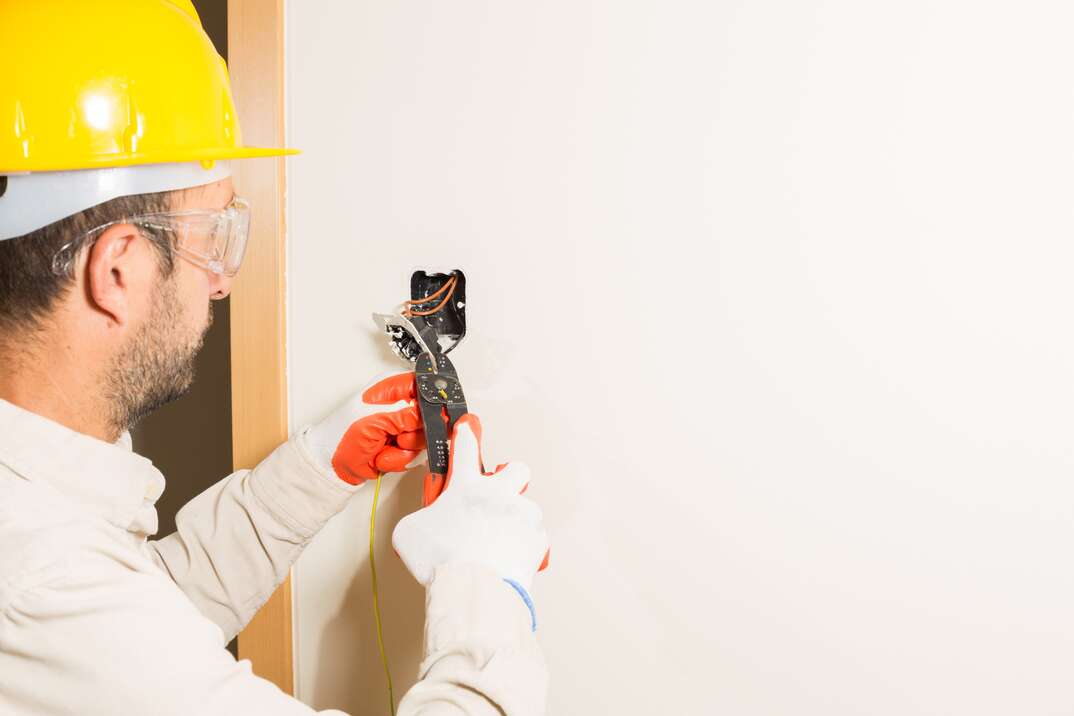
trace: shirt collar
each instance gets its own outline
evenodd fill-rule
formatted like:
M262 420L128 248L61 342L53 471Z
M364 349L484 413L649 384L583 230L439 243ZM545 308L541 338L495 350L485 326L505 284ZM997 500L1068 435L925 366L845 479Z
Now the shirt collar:
M129 434L124 434L117 443L111 444L69 429L55 422L0 399L0 463L27 480L47 484L68 498L120 528L142 536L154 534L157 528L157 517L154 505L165 487L164 477L149 460L132 452Z

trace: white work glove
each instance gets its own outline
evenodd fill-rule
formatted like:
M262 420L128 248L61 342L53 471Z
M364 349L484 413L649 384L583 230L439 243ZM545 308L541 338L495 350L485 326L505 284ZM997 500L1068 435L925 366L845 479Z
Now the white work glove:
M548 543L541 510L534 502L522 496L530 481L530 471L523 463L513 463L503 466L495 473L484 473L480 449L480 422L475 415L465 415L456 422L451 445L451 456L445 488L432 504L404 518L394 530L393 543L395 549L414 577L426 587L431 583L436 567L451 563L481 565L528 591L535 575L547 557Z
M403 471L421 462L424 454L425 440L421 416L415 402L415 377L413 372L401 372L378 377L319 423L309 428L304 435L309 449L326 470L333 471L341 479L353 485L358 485L383 473Z

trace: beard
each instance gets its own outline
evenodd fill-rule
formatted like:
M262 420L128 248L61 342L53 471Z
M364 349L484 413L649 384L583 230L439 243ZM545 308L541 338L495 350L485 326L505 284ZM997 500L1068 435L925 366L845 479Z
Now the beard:
M132 428L144 417L187 393L195 378L195 360L202 347L213 318L211 302L206 326L200 330L187 328L182 304L178 298L175 280L165 277L147 319L113 360L107 373L107 395L111 421L117 435Z

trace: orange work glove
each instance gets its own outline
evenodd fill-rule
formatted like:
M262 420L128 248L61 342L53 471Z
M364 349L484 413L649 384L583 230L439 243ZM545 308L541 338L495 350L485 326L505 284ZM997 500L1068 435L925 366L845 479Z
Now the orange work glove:
M387 472L401 472L419 463L424 453L425 439L420 413L415 403L415 380L413 372L403 372L376 380L307 432L307 438L312 452L343 481L357 485Z

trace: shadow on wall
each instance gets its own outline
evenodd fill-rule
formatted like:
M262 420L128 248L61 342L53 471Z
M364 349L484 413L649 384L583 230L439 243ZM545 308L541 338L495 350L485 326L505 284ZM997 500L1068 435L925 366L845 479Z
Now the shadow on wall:
M313 693L303 697L315 708L337 708L351 713L388 714L388 687L379 653L372 597L372 572L368 558L368 516L372 505L373 487L371 482L348 509L360 510L366 519L347 521L365 527L365 535L354 535L356 548L364 549L365 556L347 589L339 612L330 619L319 639L318 664ZM377 517L375 550L380 604L386 649L392 674L396 703L416 683L423 650L424 611L425 591L410 574L391 546L391 535L397 523L421 503L423 477L426 471L424 467L387 479L402 480L394 489L386 493L383 484Z

